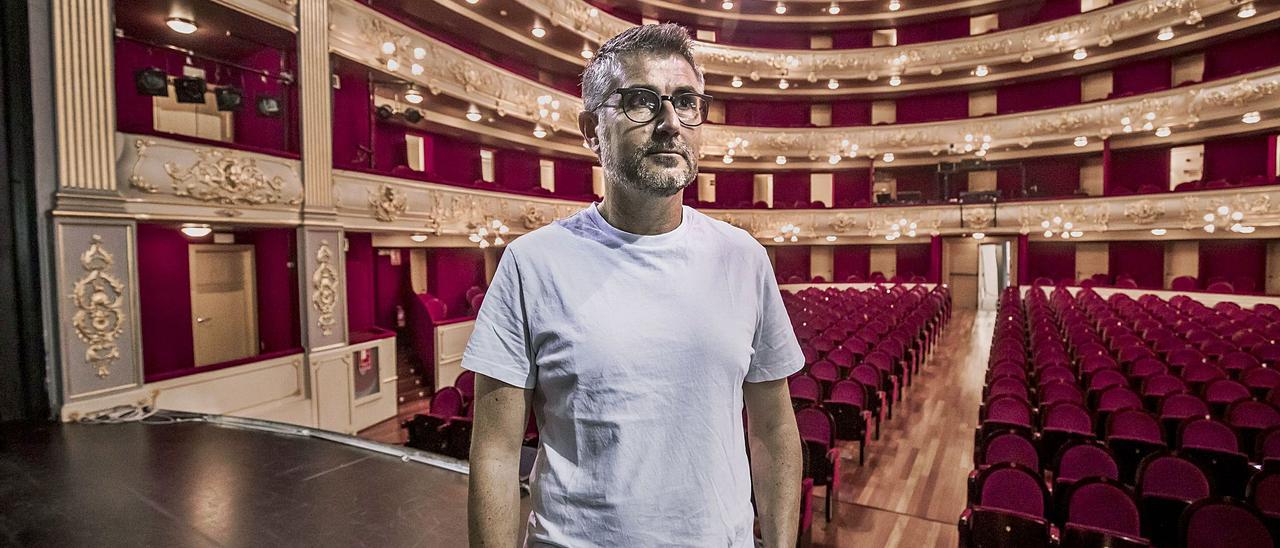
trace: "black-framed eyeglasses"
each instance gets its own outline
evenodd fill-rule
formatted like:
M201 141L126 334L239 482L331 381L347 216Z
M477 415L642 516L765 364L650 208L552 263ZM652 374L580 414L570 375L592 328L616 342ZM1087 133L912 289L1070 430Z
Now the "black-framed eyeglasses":
M705 122L713 96L694 92L682 92L671 95L662 95L648 88L633 87L631 88L618 88L608 95L619 94L621 98L617 107L621 109L627 118L638 124L645 124L654 120L661 109L663 101L670 101L681 124L687 127L696 127ZM602 103L591 109L593 111L607 105Z

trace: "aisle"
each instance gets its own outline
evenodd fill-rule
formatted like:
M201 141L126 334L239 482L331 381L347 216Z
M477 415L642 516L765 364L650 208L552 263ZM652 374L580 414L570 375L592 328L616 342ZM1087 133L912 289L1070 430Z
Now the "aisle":
M951 322L924 369L894 409L894 418L882 424L881 437L868 446L865 465L858 467L856 442L845 445L837 515L831 525L821 516L824 500L815 500L814 546L954 547L957 543L957 520L965 504L967 475L972 468L973 434L994 324L994 312L955 311Z

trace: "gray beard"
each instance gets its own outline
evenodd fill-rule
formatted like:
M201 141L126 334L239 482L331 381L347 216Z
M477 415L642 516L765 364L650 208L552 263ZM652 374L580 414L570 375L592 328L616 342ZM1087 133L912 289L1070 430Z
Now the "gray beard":
M698 168L697 158L687 146L676 142L674 147L666 147L679 149L687 161L688 169L677 170L684 175L674 174L669 170L644 165L644 159L651 148L638 149L634 155L626 158L611 154L601 154L601 162L606 178L630 189L648 194L666 197L674 195L682 191L696 179Z

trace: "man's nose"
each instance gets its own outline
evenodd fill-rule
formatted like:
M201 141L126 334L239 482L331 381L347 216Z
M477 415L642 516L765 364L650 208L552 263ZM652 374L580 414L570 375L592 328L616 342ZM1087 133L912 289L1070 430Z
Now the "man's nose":
M674 106L670 100L660 100L659 109L656 118L655 134L662 135L673 136L678 134L681 126L679 119Z

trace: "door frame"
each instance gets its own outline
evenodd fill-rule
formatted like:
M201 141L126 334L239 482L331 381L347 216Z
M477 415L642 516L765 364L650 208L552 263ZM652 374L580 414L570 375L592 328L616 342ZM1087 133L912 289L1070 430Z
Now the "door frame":
M247 296L247 308L250 313L246 315L249 319L247 331L255 342L248 357L261 353L261 342L258 323L258 304L257 299L255 246L248 244L190 244L188 248L189 286L189 292L192 305L192 314L190 320L192 336L193 354L193 364L197 367L203 367L219 363L200 364L195 358L198 345L197 329L198 325L195 307L196 287L194 280L196 269L196 258L198 253L210 251L227 252L247 252L248 262L246 268L245 284Z

